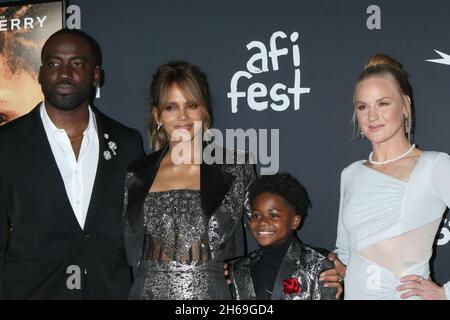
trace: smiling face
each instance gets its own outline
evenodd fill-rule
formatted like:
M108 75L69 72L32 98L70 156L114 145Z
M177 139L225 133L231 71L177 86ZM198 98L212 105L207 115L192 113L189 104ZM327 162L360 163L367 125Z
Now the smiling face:
M250 229L253 236L259 244L261 246L267 246L280 244L284 242L292 232L298 228L301 220L300 215L295 214L294 210L284 199L284 198L276 194L267 192L263 192L255 198L252 204L252 211L250 219Z
M81 106L88 104L92 96L95 84L99 82L100 76L100 69L96 65L96 61L90 45L86 40L75 34L60 34L53 37L48 40L43 49L42 56L42 66L40 70L39 79L46 101L46 105L61 110L72 110Z
M354 97L355 111L359 127L367 138L373 143L381 143L393 139L406 139L405 133L404 122L405 117L410 118L410 98L402 94L394 79L388 75L379 75L370 77L361 81L356 85Z
M156 121L162 123L162 126L168 136L173 138L174 140L191 141L197 134L201 133L202 127L200 123L203 118L203 112L201 107L197 102L187 99L176 83L174 83L167 89L166 102L160 109L160 114L158 114L158 109L154 108L153 110ZM196 121L200 125L193 126Z

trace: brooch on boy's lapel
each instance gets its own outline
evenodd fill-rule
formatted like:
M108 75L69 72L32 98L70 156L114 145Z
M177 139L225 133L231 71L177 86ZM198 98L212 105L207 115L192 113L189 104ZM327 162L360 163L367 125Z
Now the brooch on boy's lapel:
M116 152L118 148L116 142L112 141L108 141L109 139L109 135L108 133L104 133L103 137L104 137L107 142L107 143L109 150L104 151L103 154L103 155L106 160L110 160L112 157L117 155L117 152Z
M285 295L296 294L300 292L301 292L300 283L299 285L298 279L294 277L295 278L290 278L283 280L283 292Z

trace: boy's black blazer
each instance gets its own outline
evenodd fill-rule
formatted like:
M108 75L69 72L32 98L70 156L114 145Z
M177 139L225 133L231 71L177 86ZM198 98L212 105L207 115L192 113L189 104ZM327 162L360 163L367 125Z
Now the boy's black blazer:
M334 264L321 254L310 247L302 243L299 239L295 238L291 244L282 262L272 291L271 300L335 300L336 289L332 288L324 287L324 283L319 281L320 274L325 270L333 268ZM250 255L231 264L230 269L232 284L232 290L234 298L238 300L255 300L256 296L251 271L251 267L260 260L261 254L261 250L254 250ZM284 293L283 280L296 278L301 288L295 293Z

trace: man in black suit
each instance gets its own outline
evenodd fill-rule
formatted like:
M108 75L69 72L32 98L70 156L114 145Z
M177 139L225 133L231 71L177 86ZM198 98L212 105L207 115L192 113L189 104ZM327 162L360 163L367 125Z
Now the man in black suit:
M126 299L131 285L131 271L127 264L124 249L122 214L124 182L127 167L130 162L143 155L141 136L137 131L126 127L106 116L89 104L101 79L101 53L96 41L81 31L63 29L51 36L42 49L42 64L38 78L46 99L27 115L0 127L0 299Z

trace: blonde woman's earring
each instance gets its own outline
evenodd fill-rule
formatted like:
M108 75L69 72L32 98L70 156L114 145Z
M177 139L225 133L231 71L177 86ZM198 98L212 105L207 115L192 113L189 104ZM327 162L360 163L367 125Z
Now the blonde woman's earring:
M159 131L161 128L162 127L162 123L160 122L158 122L157 125L157 130Z
M411 123L408 117L405 117L404 123L405 127L405 132L407 135L409 141L411 141Z

